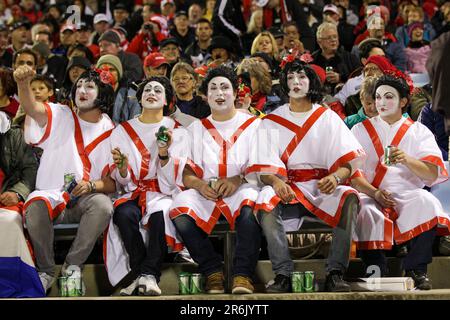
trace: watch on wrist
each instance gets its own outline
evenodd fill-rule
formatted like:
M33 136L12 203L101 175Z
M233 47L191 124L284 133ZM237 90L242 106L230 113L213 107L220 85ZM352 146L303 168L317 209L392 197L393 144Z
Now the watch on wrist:
M161 160L168 160L169 159L169 155L168 154L165 156L161 156L158 152L158 158Z
M336 180L338 185L340 185L342 181L342 180L337 174L333 174L333 176Z

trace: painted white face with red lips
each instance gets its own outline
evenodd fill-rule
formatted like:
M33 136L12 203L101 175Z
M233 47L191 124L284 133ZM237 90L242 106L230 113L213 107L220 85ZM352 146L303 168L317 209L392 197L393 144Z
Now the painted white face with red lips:
M287 78L287 83L289 90L289 96L295 99L306 97L307 94L309 90L309 86L310 82L309 79L304 71L296 72L297 71L288 73Z
M156 81L151 81L145 85L143 92L141 101L143 108L148 109L159 109L163 108L166 103L166 99L165 90L164 86L160 83Z
M78 109L82 110L86 110L95 107L95 101L98 96L98 88L94 81L90 81L86 79L80 79L77 83L75 94L75 102Z
M208 84L208 95L207 93L208 102L212 110L219 112L226 112L234 107L234 103L235 97L232 84L228 78L220 76L212 78Z
M396 113L400 107L400 96L398 90L391 86L387 85L380 85L376 90L375 100L376 104L376 108L380 116L383 117L390 116Z

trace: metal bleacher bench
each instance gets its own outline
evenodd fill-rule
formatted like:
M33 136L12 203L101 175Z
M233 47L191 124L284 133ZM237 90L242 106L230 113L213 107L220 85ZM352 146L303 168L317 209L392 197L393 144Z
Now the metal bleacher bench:
M219 220L209 237L215 237L222 240L224 248L223 252L224 260L224 274L226 282L226 289L229 290L232 285L232 275L231 277L234 254L235 242L235 231L231 231L227 222L223 220ZM299 230L293 232L289 232L288 234L331 233L332 229L324 223L317 219L312 219L306 218ZM67 241L72 240L75 238L79 224L58 224L54 225L55 237L55 241Z

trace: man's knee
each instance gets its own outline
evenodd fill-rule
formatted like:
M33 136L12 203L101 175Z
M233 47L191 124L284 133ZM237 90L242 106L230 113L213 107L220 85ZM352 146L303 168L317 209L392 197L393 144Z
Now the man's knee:
M136 207L138 209L134 210L135 208L129 205L128 203L125 203L120 205L114 210L113 219L114 224L119 225L127 224L131 223L135 223L139 222L140 218L140 217L135 211L140 209Z
M178 232L183 235L194 227L195 227L195 221L189 216L185 214L184 214L177 217L172 220Z
M95 196L91 197L88 201L88 206L95 215L99 215L104 217L105 218L110 218L114 210L113 204L110 198L103 194L95 194Z
M25 223L28 229L32 229L32 228L42 224L43 223L51 223L50 214L47 206L44 200L35 200L29 204L25 211Z
M257 213L257 219L263 228L268 227L270 228L277 220L281 219L281 210L280 206L276 206L272 211L259 210Z
M339 226L342 226L346 224L350 221L351 221L355 222L358 214L360 210L360 201L357 195L355 194L351 194L349 195L348 195L344 202L339 223Z

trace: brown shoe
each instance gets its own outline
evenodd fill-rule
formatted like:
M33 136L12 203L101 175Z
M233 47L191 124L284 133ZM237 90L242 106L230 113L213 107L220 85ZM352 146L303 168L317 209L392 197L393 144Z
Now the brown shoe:
M253 287L251 279L249 277L243 276L237 275L239 276L234 276L233 280L232 293L235 294L252 294L254 291L254 287Z
M223 294L225 290L224 289L224 277L223 272L216 272L209 275L206 280L205 292L209 294Z

